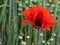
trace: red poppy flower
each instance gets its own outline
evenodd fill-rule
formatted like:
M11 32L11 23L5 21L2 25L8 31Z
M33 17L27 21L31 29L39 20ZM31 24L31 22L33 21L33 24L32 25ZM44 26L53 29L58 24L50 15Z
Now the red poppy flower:
M25 15L23 16L27 19L21 23L23 24L21 25L25 26L27 22L31 23L33 27L38 28L36 29L42 28L46 28L49 33L50 31L49 27L54 26L55 26L56 22L56 21L52 15L50 14L48 10L40 6L35 6L31 8L25 10L23 14Z

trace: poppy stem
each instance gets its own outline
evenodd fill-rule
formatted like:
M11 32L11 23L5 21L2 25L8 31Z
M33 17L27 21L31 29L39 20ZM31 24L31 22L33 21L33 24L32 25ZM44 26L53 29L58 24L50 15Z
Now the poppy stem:
M38 28L37 33L37 45L39 45L40 42L39 41L40 34L39 36L40 32Z
M35 32L34 35L34 45L42 45L43 36L43 32L42 29L37 29L33 32Z
M37 33L37 45L39 45L40 41L39 43L40 34L39 36L40 32L38 28Z
M38 29L37 28L34 34L34 38L35 36L34 41L34 45L40 45L40 41L41 43L40 38L40 30Z

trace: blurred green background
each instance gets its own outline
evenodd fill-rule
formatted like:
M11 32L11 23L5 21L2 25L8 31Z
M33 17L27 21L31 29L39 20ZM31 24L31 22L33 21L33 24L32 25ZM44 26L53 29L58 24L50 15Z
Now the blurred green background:
M60 0L0 0L0 45L60 45ZM34 26L33 28L31 24L27 23L28 24L24 27L23 28L21 24L24 19L25 21L25 18L23 16L23 11L28 8L33 7L35 5L42 6L48 9L52 15L52 17L53 15L56 20L56 22L57 22L55 27L51 27L51 32L49 33L47 33L45 29L41 29L38 31L39 30L34 28Z

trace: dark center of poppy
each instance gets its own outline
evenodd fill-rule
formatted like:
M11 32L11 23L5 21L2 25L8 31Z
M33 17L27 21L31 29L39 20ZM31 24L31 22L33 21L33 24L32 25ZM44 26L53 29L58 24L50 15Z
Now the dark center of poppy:
M40 27L42 25L40 21L41 20L35 20L35 25Z

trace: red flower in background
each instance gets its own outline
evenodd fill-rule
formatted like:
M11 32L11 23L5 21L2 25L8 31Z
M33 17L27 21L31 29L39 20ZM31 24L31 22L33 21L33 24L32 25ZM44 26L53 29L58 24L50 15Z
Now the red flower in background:
M55 26L56 22L56 21L52 15L48 12L48 10L40 6L35 6L31 8L25 10L23 14L25 15L23 16L27 19L23 21L22 24L24 26L25 26L27 22L31 23L33 27L38 28L36 29L42 28L46 28L48 33L49 31L50 33L50 31L49 27L54 26Z

